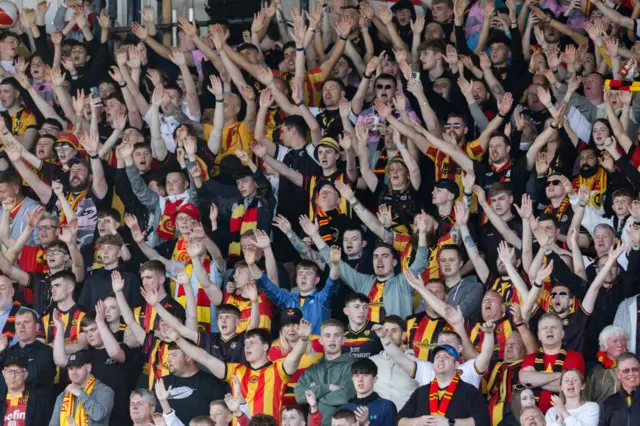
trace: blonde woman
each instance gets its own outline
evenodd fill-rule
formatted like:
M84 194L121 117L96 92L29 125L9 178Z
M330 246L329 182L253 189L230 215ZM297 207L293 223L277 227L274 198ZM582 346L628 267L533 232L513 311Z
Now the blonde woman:
M568 369L563 372L561 378L561 389L560 396L556 395L552 395L552 406L547 412L545 418L548 426L597 426L599 421L599 407L597 403L585 401L582 397L582 392L585 388L585 382L583 374L575 369Z

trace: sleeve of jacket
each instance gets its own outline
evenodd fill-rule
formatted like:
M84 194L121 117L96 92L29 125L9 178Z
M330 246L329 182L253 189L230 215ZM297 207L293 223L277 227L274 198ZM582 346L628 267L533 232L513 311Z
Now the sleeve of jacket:
M278 287L263 273L263 275L257 281L259 287L267 296L272 302L282 308L288 307L293 303L294 296L286 291Z
M83 406L88 415L93 421L100 422L109 418L114 404L114 393L112 389L101 383L98 384L101 386L96 386L91 394L87 394L84 390L78 398L79 401Z
M318 298L320 303L327 309L331 309L333 300L337 294L339 287L338 280L334 280L330 278L327 278L325 285Z
M335 391L331 391L318 398L319 402L329 406L338 407L346 403L355 396L355 392L352 385L350 388L343 388L339 390ZM349 376L349 382L351 379Z
M632 249L628 255L628 266L623 283L624 287L624 291L623 293L625 298L631 297L637 293L636 287L638 282L638 277L640 274L640 265L637 264L640 263L640 251Z
M141 203L151 212L153 212L159 202L159 196L147 186L134 164L126 167L126 173L131 185L131 189Z
M49 424L49 426L59 426L60 424L60 417L62 402L65 393L61 393L56 399L54 409Z
M47 35L46 26L37 26L40 32L40 36L34 39L35 49L36 47L36 52L42 56L43 61L49 65L52 65L53 59L51 52L47 43Z
M340 263L340 268L341 278L344 283L352 289L357 292L368 294L371 290L373 282L371 276L359 273L349 265L342 261ZM319 252L327 264L330 264L329 257L329 246L325 245Z
M24 360L27 367L28 375L26 381L26 385L35 386L48 385L54 380L56 373L56 367L53 361L53 351L51 347L43 344L42 347L37 356L35 356L31 362L25 362L28 360Z
M416 255L414 261L410 266L410 270L413 274L417 276L422 274L426 269L429 253L429 249L425 246L419 246L417 250ZM403 280L406 282L406 279Z
M587 282L583 280L572 272L558 254L552 253L549 257L554 260L554 266L551 277L566 286L571 290L572 294L580 299L584 298L587 290Z
M490 426L490 421L488 409L486 401L482 396L480 392L474 388L468 393L468 397L466 399L467 407L468 411L475 422L475 426Z
M397 414L397 410L394 403L389 401L385 404L385 409L383 413L382 420L380 424L384 426L390 426L394 424L394 421Z
M305 393L308 390L313 390L318 400L328 391L328 387L324 390L322 386L318 385L310 386L315 383L315 378L314 373L316 369L312 366L306 370L301 376L298 381L294 389L295 398L297 403L306 405L307 401Z
M484 292L483 285L476 281L473 286L467 286L470 288L464 294L463 298L458 305L460 308L465 319L474 316L478 311Z
M597 117L597 107L592 104L587 98L579 94L574 93L570 100L570 104L576 108L588 121L593 122Z

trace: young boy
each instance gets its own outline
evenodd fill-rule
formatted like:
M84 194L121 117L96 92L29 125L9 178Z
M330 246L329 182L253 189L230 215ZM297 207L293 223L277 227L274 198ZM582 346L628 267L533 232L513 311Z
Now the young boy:
M351 368L353 385L356 391L356 397L352 399L346 404L341 407L341 409L347 409L354 412L360 421L366 424L366 419L361 419L363 406L368 408L368 420L371 425L392 425L397 412L394 403L388 400L380 398L373 390L375 384L377 380L377 366L371 359L365 358L355 360Z
M317 291L317 286L320 280L319 273L319 267L314 262L303 260L296 266L296 283L300 293L291 293L279 288L255 264L251 265L250 270L253 278L259 287L275 305L283 309L290 308L301 309L303 318L312 323L312 334L320 334L320 324L331 317L331 304L337 293L338 288L337 281L340 276L341 249L337 246L332 246L330 254L331 267L329 276L322 291Z
M348 319L348 327L345 333L345 342L342 347L343 353L347 353L356 358L368 358L382 351L382 346L378 337L371 329L376 324L366 319L369 311L369 298L365 295L361 293L351 293L346 297L345 302L344 312Z

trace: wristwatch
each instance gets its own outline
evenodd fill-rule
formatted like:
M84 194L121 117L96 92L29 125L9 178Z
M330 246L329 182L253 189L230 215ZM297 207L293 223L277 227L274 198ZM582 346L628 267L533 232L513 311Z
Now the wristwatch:
M455 419L448 419L449 425L450 426L455 426Z

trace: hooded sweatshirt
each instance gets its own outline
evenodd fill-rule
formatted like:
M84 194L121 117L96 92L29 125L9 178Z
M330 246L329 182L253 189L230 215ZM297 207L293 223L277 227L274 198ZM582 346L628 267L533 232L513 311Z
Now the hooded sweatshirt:
M316 364L308 368L299 379L295 389L295 393L296 401L300 404L306 404L307 400L305 394L306 390L312 390L315 394L317 399L319 412L322 412L322 426L329 426L331 423L331 417L335 411L356 396L351 377L351 366L353 359L347 354L343 354L333 360L322 359ZM334 391L330 391L329 384L337 385L341 389Z
M358 407L364 406L368 407L370 426L392 426L397 412L396 408L393 402L382 398L376 393L374 392L365 398L355 398L340 408L345 409L355 412Z

